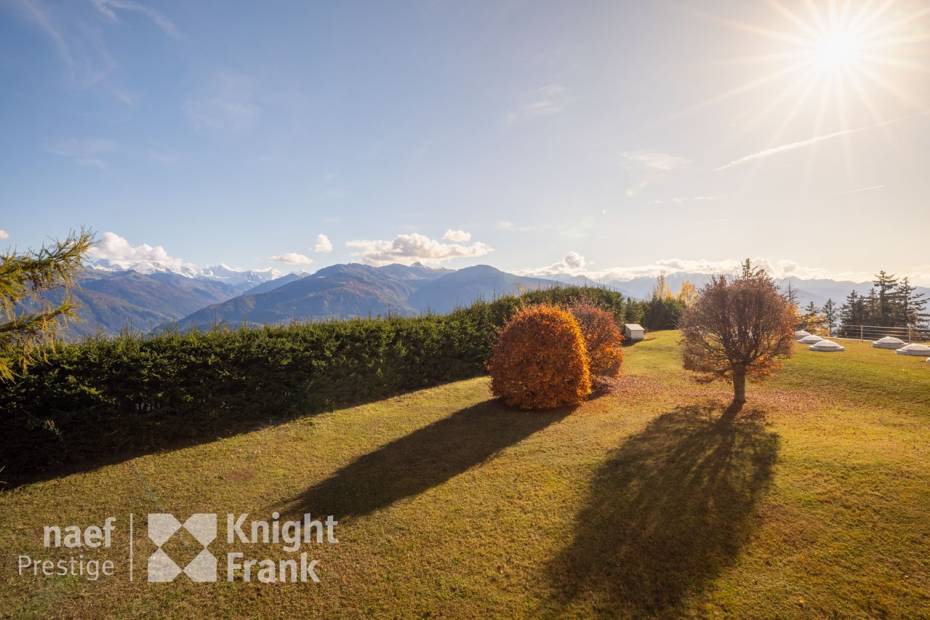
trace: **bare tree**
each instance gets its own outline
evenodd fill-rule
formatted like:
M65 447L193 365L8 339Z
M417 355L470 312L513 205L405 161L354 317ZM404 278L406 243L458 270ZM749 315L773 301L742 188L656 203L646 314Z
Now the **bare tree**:
M699 373L705 381L724 380L732 382L734 393L733 402L727 413L734 416L746 401L746 380L765 378L779 366L780 360L791 356L796 315L794 307L779 291L774 281L764 270L754 267L747 261L740 276L730 280L726 276L716 277L702 289L699 299L686 311L681 324L684 349L684 368Z

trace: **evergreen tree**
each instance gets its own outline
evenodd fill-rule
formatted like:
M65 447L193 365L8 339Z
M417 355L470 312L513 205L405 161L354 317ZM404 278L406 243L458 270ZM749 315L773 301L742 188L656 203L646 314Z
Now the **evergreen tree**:
M841 330L841 335L848 337L854 337L858 335L857 326L863 325L866 318L866 299L854 290L847 296L845 304L841 308L840 312Z
M839 315L838 310L831 297L824 305L821 311L824 317L829 334L832 335L837 326Z
M926 325L930 316L926 312L927 304L927 300L923 294L918 292L910 283L909 278L905 277L901 282L898 289L899 307L899 312L901 324L922 327Z
M865 310L863 314L863 324L870 325L883 325L880 308L881 308L881 304L880 299L875 288L871 288L868 296L865 300Z
M825 321L823 316L819 312L815 303L812 301L803 309L803 313L798 327L810 331L818 331L823 329Z
M685 304L675 298L661 298L655 297L645 303L642 321L642 325L650 330L656 330L677 329L683 312L685 308Z
M895 310L899 300L898 281L896 277L881 270L875 277L874 284L876 296L873 319L875 325L887 326L895 324Z
M42 301L41 292L58 287L68 289L73 285L74 277L81 267L83 256L92 243L91 233L82 231L50 246L22 254L11 252L0 257L0 318L0 345L0 380L11 380L18 374L23 373L41 346L51 342L61 321L73 315L74 307L69 294L56 306ZM38 306L36 311L28 310Z
M624 309L623 318L625 323L629 323L642 324L645 310L645 302L629 299L626 303Z

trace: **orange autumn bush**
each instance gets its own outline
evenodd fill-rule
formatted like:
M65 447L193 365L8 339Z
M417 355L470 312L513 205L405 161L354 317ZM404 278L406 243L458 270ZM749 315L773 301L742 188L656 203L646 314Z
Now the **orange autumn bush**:
M507 404L524 409L549 409L578 403L591 393L591 384L586 347L578 323L571 313L552 305L536 305L519 310L504 327L492 353L488 368L492 378L491 391Z
M613 316L608 312L588 302L581 302L569 307L570 311L577 321L581 330L586 346L589 362L590 373L596 377L619 377L623 361L622 342L623 337Z

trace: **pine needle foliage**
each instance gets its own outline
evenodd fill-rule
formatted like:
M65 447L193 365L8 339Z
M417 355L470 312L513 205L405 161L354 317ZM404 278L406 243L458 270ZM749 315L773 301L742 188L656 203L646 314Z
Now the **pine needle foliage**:
M2 318L0 324L0 381L10 381L23 374L45 345L53 343L56 331L63 321L74 316L74 303L68 293L82 264L82 259L92 242L92 234L83 230L79 233L70 233L67 238L36 250L20 254L12 251L0 257L0 311ZM62 286L67 292L61 303L54 305L40 300L40 293Z

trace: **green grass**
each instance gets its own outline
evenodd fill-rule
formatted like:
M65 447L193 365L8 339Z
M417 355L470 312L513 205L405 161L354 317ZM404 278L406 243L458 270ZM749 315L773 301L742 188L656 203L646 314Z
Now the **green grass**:
M615 392L570 411L535 413L508 410L489 400L487 379L468 380L362 406L299 419L238 436L10 490L0 494L0 613L15 616L230 616L553 617L929 617L930 606L930 364L852 342L844 354L819 354L802 349L770 383L749 386L750 404L731 428L717 424L727 387L695 385L680 368L677 334L668 332L626 350L626 375ZM16 576L16 554L59 557L40 547L43 524L99 523L111 513L119 518L113 549L84 555L117 559L125 572L127 514L135 513L138 527L147 512L245 512L262 519L273 511L337 515L339 544L309 548L321 564L319 585L193 584L183 577L171 584L149 585L144 581L144 558L152 548L140 526L135 533L137 581L130 583L123 572L105 581ZM174 557L192 557L196 546L182 538L165 546ZM277 547L249 549L256 556L286 557ZM223 552L224 539L210 547Z

